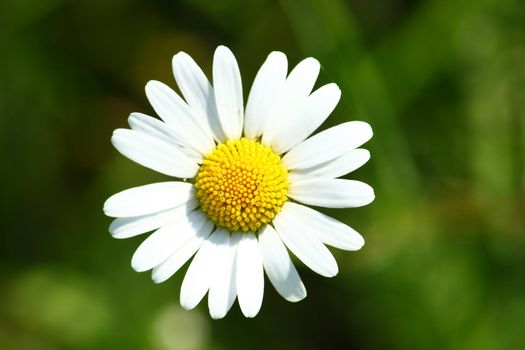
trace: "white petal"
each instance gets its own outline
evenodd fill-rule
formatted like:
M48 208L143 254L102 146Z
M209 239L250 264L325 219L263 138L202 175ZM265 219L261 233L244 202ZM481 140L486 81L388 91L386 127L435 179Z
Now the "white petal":
M217 253L217 259L214 268L214 272L208 296L208 305L210 314L212 318L217 319L223 318L231 308L235 300L236 296L235 266L238 240L240 239L240 234L230 237L230 233L224 229L220 231L220 244Z
M286 79L287 69L287 59L284 53L275 51L269 54L266 60L257 73L250 91L246 107L244 127L244 133L247 138L254 139L260 136L263 132L264 123L268 116L268 112L283 86Z
M334 277L338 272L338 267L334 258L330 252L316 236L304 234L301 230L302 227L300 221L288 209L288 203L286 203L279 214L275 218L273 222L274 226L280 237L287 247L307 266L315 272L326 277Z
M259 311L262 304L264 289L264 278L262 260L260 251L257 239L252 232L242 234L241 240L239 241L237 253L236 276L237 291L239 304L244 316L251 318L256 316Z
M302 203L317 206L332 208L343 208L358 207L366 205L372 202L375 197L373 188L367 184L359 181L340 179L312 179L291 183L289 189L288 196Z
M201 211L198 210L191 213L187 216L180 217L179 219L168 225L164 226L153 233L145 240L142 243L135 252L132 258L131 264L133 269L139 272L145 271L151 269L164 261L178 249L193 237L195 237L200 230L208 220Z
M156 118L140 113L132 113L128 119L128 122L131 128L136 131L175 145L185 154L189 157L200 163L203 157L203 154L192 147L185 144L185 140L180 138L180 134L173 130L171 126Z
M194 187L192 184L178 181L170 181L150 184L128 189L120 192L108 198L104 204L104 212L107 216L114 217L131 217L144 215L162 211L179 206L189 201L194 198Z
M162 283L168 279L180 269L197 251L208 237L212 230L214 225L212 221L207 220L197 234L193 236L181 246L165 261L153 268L152 273L152 278L155 283Z
M243 116L243 98L241 77L237 62L232 52L224 46L220 46L215 50L213 65L213 81L217 111L223 132L228 139L236 139L240 138L242 132Z
M118 129L113 132L111 141L115 148L122 154L128 158L141 165L166 175L182 178L191 178L195 176L198 170L198 164L186 155L176 146L159 139L128 129Z
M195 117L201 125L206 126L210 129L213 135L216 140L225 140L220 124L217 113L213 88L203 72L192 58L184 52L180 52L173 57L172 64L173 72L178 85L187 102L194 112Z
M264 127L262 141L266 144L272 145L273 140L276 133L284 122L286 122L300 110L312 90L318 75L320 67L319 62L315 59L310 57L303 60L291 71L276 99L268 113Z
M368 123L359 121L353 121L338 125L315 135L301 143L293 147L282 159L284 164L288 169L309 168L339 157L358 147L367 141L372 137L372 129Z
M133 130L144 133L145 134L162 140L168 143L173 143L177 145L176 140L176 135L172 133L168 125L160 120L144 114L135 112L131 113L128 119L128 123Z
M335 83L325 85L312 93L297 112L288 119L280 126L273 139L272 145L275 151L279 153L283 153L304 140L321 125L332 112L339 101L341 95L341 91Z
M361 249L364 244L364 239L360 234L345 224L337 220L318 211L296 203L289 202L286 204L287 210L287 214L291 216L293 215L299 226L296 229L306 235L314 235L323 243L337 248L352 251Z
M135 236L154 230L171 222L184 215L187 215L195 209L198 205L198 200L190 200L190 201L178 207L160 212L156 213L132 217L121 217L116 219L110 224L109 231L114 238L122 239Z
M220 242L220 235L218 235L216 230L211 236L207 238L193 259L186 273L181 287L180 298L180 303L182 307L189 310L194 308L202 299L210 287L213 275L213 270L216 262L217 252Z
M289 180L291 183L309 179L322 178L336 178L347 174L359 168L367 162L370 158L370 153L368 150L359 148L353 150L338 158L322 163L310 168L293 170L289 174Z
M259 233L258 239L262 257L264 269L270 281L280 295L284 297L287 301L295 302L299 301L306 297L306 290L288 254L284 245L272 226L267 224Z
M195 114L176 92L166 85L158 81L149 81L145 88L147 97L156 112L165 122L171 126L172 130L177 136L177 140L187 146L199 150L203 155L207 154L213 149L215 145L212 137L211 130L198 122L194 115Z

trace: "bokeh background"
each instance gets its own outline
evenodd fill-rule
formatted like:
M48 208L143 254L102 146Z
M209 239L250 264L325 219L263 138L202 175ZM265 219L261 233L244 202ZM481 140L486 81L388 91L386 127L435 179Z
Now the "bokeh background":
M0 349L421 349L525 349L525 67L525 2L517 0L398 0L214 1L1 0L0 4L0 235ZM243 77L245 97L258 68L272 49L286 51L291 66L308 55L318 58L323 66L318 85L334 81L342 88L343 98L325 127L349 120L368 120L376 134L367 145L373 154L370 162L350 176L373 184L377 201L365 208L327 211L362 232L367 242L362 251L350 253L333 250L341 268L338 277L328 280L297 264L310 295L297 305L285 301L267 284L262 311L254 320L243 319L237 304L224 320L212 321L207 314L206 301L191 313L181 309L177 301L184 270L162 285L153 284L148 273L133 273L129 263L133 252L144 237L118 241L106 233L110 220L102 215L102 204L111 193L164 178L121 157L108 142L113 129L126 126L126 117L133 111L153 113L144 95L144 83L153 78L175 86L170 65L172 55L181 50L189 52L210 76L213 51L218 44L228 45L237 55Z

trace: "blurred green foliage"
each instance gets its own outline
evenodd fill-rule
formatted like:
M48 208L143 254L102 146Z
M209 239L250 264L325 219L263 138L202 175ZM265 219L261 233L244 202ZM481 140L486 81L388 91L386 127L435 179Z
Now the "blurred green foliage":
M0 4L0 110L1 204L0 349L420 349L525 349L525 218L525 2L517 0L381 0L236 1L232 0L130 1L3 0ZM376 133L369 145L373 160L351 176L373 184L378 199L368 208L328 211L362 232L368 243L359 253L334 252L341 268L338 278L325 279L298 265L310 296L298 304L287 303L268 284L262 310L255 320L245 320L236 305L224 321L211 321L204 301L196 311L186 312L177 305L182 272L162 285L154 285L147 274L137 274L128 266L132 253L142 238L118 241L106 234L110 220L102 215L102 203L111 193L163 178L121 157L108 142L113 129L125 126L128 113L136 111L152 112L142 91L146 80L157 79L175 86L170 67L171 56L181 50L192 54L209 75L213 49L223 43L236 53L243 75L245 95L258 68L272 49L286 52L292 65L308 55L318 58L323 66L319 84L334 81L343 89L343 99L325 127L353 119L370 121Z

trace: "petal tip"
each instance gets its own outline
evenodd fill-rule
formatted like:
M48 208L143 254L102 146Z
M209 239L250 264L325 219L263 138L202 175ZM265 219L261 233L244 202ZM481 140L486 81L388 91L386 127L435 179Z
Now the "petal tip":
M156 85L157 81L153 80L150 80L146 82L145 87L146 93L150 89Z
M364 204L362 205L368 205L372 203L375 199L375 193L372 187L370 187L370 192L367 197Z
M163 276L158 276L153 273L152 274L152 281L156 284L160 284L166 281L169 278L161 277Z
M336 272L330 272L325 275L325 277L332 278L336 276L337 276L338 272L339 271L334 271Z
M339 274L339 269L337 263L334 259L334 265L323 275L326 277L331 278L337 276L338 272Z
M286 298L285 299L290 302L295 303L296 303L306 298L307 294L306 288L305 287L302 281L296 294L294 294Z
M310 64L319 65L320 65L319 61L316 58L312 57L308 57L303 60L303 62Z
M181 307L186 310L190 310L194 309L196 305L187 301L182 298L181 297L180 303Z
M340 88L336 83L332 82L333 83L328 83L326 86L326 88L334 89L334 91L338 91L336 92L341 93L341 89Z
M180 59L184 59L188 57L191 57L187 53L183 51L179 51L172 57L172 61L174 61Z
M220 312L211 312L210 310L210 317L215 320L219 320L224 318L226 315L226 313Z
M139 263L134 260L132 260L131 265L132 269L136 272L142 272L147 271L147 269Z
M243 315L247 318L255 318L257 315L259 311L260 310L255 311L255 310L244 311L243 309Z
M161 88L168 87L167 85L157 80L150 80L145 84L145 88L146 96L149 98L147 99L151 98L151 95L155 93L155 90Z
M148 270L151 269L141 256L136 251L132 257L131 262L131 266L133 270L140 273Z
M112 200L113 196L112 196L107 199L106 200L103 205L102 210L106 216L110 217L114 217L112 206ZM110 228L111 230L111 226L110 224Z
M269 59L282 60L287 60L287 55L280 51L273 51L268 55L267 60Z
M373 136L373 130L371 126L368 122L362 121L356 121L353 123L358 123L355 125L360 125L358 126L362 129L361 132L362 134L367 135L364 137L365 141L363 142L366 142L370 140Z
M218 45L216 49L214 55L223 54L233 55L232 51L227 47L224 45Z

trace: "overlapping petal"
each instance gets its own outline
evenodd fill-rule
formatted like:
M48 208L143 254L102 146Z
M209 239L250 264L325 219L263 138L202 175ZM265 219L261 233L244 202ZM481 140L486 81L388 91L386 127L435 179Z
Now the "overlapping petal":
M275 134L272 144L273 149L278 153L282 153L287 151L294 146L303 141L322 124L335 108L341 96L341 92L336 84L331 83L324 86L315 91L305 100L303 105L297 109L297 111L282 122Z
M310 179L322 178L326 179L335 178L345 175L359 168L367 162L370 158L370 154L369 150L357 148L335 159L325 162L316 165L308 168L292 170L289 174L289 181L292 183Z
M138 248L133 255L131 264L133 268L138 272L149 270L163 262L172 254L189 240L197 234L207 221L205 215L199 211L195 211L185 216L183 216L177 220L159 229L149 236Z
M259 233L259 242L263 263L264 269L270 281L280 295L287 300L293 302L299 301L306 297L306 290L303 283L300 278L295 267L288 254L285 247L275 230L271 225L266 225Z
M301 109L311 92L319 73L320 65L316 59L309 57L302 61L291 71L277 97L270 107L263 129L262 142L269 145L273 145L274 140L278 131L283 123L287 123L289 119L293 117Z
M211 285L213 278L213 268L217 261L217 254L223 241L220 229L213 232L211 236L207 238L193 259L186 273L181 287L180 298L180 303L182 307L189 310L197 306L208 291Z
M189 55L184 52L180 52L173 57L172 64L173 72L178 85L187 103L193 110L193 114L204 130L209 131L217 141L224 141L225 137L220 124L215 103L215 94L211 84L203 72L194 60Z
M265 124L266 120L271 117L270 110L280 94L286 79L287 69L287 60L286 55L281 52L272 52L267 58L257 73L250 91L246 107L244 126L244 133L247 138L255 139L263 134Z
M122 239L131 237L145 233L154 230L172 222L182 216L187 215L193 211L198 206L198 202L195 198L175 208L166 210L160 212L138 216L130 217L120 217L115 219L109 226L109 231L114 238Z
M169 125L160 120L141 113L132 113L128 119L128 122L132 130L134 130L138 132L177 146L183 153L198 163L201 163L203 158L203 152L198 150L199 147L196 148L188 143L185 136L181 137L180 133L175 130Z
M274 219L273 224L280 237L287 247L307 266L315 272L326 277L334 277L338 272L338 266L333 256L316 235L306 235L302 232L296 229L300 223L300 219L290 211L286 203L279 214Z
M161 119L171 126L172 132L176 134L178 141L188 147L194 148L198 150L204 155L210 152L215 145L209 128L204 128L194 112L182 99L178 94L165 84L157 81L149 81L146 85L146 95L152 106Z
M312 167L330 161L339 157L358 147L367 141L372 137L372 129L368 123L359 121L354 121L341 124L323 131L296 145L283 157L282 161L288 169L302 169Z
M236 270L237 244L241 237L241 233L231 236L227 230L223 229L216 233L219 234L218 241L220 242L217 253L217 257L215 265L211 267L214 271L208 296L208 305L210 314L212 318L217 319L223 318L231 308L237 295Z
M123 155L137 163L163 174L175 177L184 178L190 178L195 176L198 170L198 164L192 159L187 156L180 148L175 145L154 137L129 129L116 129L111 139L113 145Z
M364 239L360 234L345 224L337 220L318 211L296 203L290 202L286 204L287 215L293 216L298 224L295 229L305 235L312 235L317 237L323 243L340 249L349 250L359 250L364 244Z
M174 251L170 257L160 264L154 267L152 271L152 278L155 283L161 283L165 281L178 271L197 251L209 235L213 229L214 224L210 221L206 221L203 225L197 232L197 234L192 236Z

